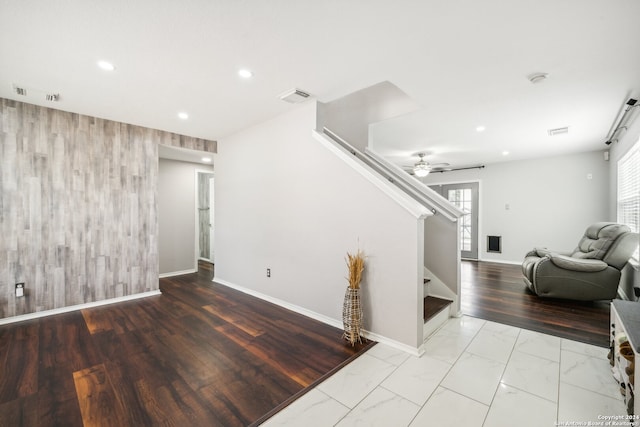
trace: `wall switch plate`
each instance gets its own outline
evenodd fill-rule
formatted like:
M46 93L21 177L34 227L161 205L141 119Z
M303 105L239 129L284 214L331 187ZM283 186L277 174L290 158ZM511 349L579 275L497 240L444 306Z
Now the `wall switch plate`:
M267 277L271 277L271 269L269 268L267 268L266 275Z
M16 297L23 297L24 295L24 283L16 283L15 287L15 291Z

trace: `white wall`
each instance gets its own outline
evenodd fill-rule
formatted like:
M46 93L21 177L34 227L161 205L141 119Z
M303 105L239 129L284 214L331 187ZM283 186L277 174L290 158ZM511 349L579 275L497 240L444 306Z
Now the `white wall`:
M558 250L573 250L589 223L610 220L608 203L609 181L608 162L604 161L602 152L590 152L564 156L491 164L482 169L450 172L430 175L424 179L426 185L474 181L480 181L479 258L483 260L520 263L527 252L536 246L544 246ZM486 253L486 235L502 235L502 253ZM588 173L593 177L588 180Z
M208 170L212 172L212 168L198 164L165 159L159 159L158 208L159 236L158 240L159 250L159 274L164 275L171 273L197 270L196 245L196 186L195 182L197 170Z
M459 254L458 233L459 223L451 221L440 214L437 214L425 220L424 257L424 266L448 287L454 295L459 295L460 274L459 259Z
M344 256L360 247L367 257L363 293L366 329L412 348L422 345L422 254L423 224L314 139L310 134L316 125L316 105L308 103L272 120L218 141L215 188L216 198L216 263L215 280L287 302L340 323L347 273ZM271 278L266 277L266 268L271 268Z
M389 82L385 81L325 104L320 104L318 108L318 130L325 126L353 146L363 152L369 144L369 125L378 122L414 111L421 107L396 86Z

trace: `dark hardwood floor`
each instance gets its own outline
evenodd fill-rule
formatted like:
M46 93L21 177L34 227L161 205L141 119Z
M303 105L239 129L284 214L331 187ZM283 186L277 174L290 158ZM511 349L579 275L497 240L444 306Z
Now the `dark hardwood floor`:
M341 338L342 331L242 293L211 282L211 269L202 268L200 273L160 280L162 295L23 322L0 327L0 426L148 426L152 425L193 426L247 426L265 419L357 356L373 342L353 348Z
M467 315L574 340L608 348L610 301L585 302L541 298L528 291L523 281L520 266L484 262L462 261L462 312Z
M0 426L138 426L161 425L198 426L244 426L260 423L357 356L373 342L352 349L341 337L342 331L242 293L211 282L212 270L202 263L200 273L160 280L162 295L23 322L0 326ZM540 298L528 292L523 284L519 266L465 261L462 265L462 310L467 315L602 346L608 345L609 302L578 302Z

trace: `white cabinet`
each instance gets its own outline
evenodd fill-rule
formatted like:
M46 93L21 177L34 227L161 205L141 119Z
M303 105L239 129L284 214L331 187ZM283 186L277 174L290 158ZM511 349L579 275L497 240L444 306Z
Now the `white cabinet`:
M612 371L614 376L620 383L624 391L628 414L634 416L629 419L635 419L635 426L640 426L640 403L635 395L636 391L635 378L639 370L636 361L640 361L637 355L640 353L640 303L627 301L614 300L611 307L611 341Z

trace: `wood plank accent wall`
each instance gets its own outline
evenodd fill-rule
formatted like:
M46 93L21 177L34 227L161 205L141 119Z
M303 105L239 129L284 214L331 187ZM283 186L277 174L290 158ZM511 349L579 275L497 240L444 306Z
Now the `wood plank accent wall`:
M62 111L0 98L0 318L114 298L158 289L158 211L157 194L158 172L158 144L212 152L216 152L216 142ZM25 281L25 297L15 298L15 285Z

